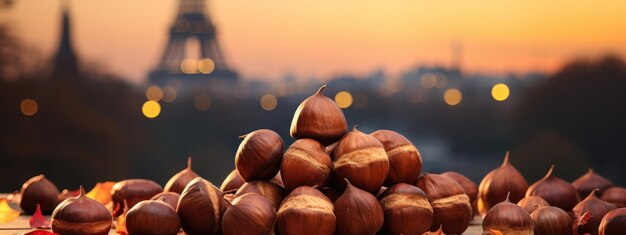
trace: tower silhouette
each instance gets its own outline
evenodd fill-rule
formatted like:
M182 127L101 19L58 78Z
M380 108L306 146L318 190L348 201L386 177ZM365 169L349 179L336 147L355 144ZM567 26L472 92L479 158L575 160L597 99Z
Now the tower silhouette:
M61 25L59 45L55 54L52 59L53 66L51 75L53 79L77 79L79 76L78 59L72 45L71 36L71 28L69 12L69 5L67 2L63 2L62 9L62 21Z
M157 84L163 84L172 79L187 80L210 79L237 80L237 73L228 67L216 37L216 28L206 10L206 4L205 0L180 0L178 14L169 31L169 40L158 65L149 75L150 82ZM200 58L192 58L187 54L188 50L188 44L190 40L197 40L200 52L199 54Z

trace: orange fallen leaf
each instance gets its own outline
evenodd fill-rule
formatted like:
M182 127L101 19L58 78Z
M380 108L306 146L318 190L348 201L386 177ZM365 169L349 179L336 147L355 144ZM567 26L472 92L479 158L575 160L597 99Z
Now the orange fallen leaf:
M492 229L489 229L490 234L493 235L503 235L503 233L501 231Z
M442 235L443 233L442 229L442 225L440 225L439 229L437 231L431 232L430 231L423 234L424 235Z
M124 235L128 235L125 224L125 221L126 215L129 209L127 203L125 199L124 202L124 207L123 211L124 211L122 215L118 217L118 221L116 229L116 234Z
M43 215L41 211L40 206L41 205L37 204L36 210L32 217L31 217L29 221L30 225L30 228L50 228L50 221L47 220Z
M2 198L1 200L0 198L0 224L12 222L14 220L20 215L20 211L15 210L9 206L8 201L6 198Z
M23 234L26 235L59 235L59 234L51 232L44 230L36 230Z
M113 185L117 182L106 181L108 182L102 182L97 183L95 187L89 192L85 195L88 197L97 201L103 205L105 205L109 203L112 199L111 192Z

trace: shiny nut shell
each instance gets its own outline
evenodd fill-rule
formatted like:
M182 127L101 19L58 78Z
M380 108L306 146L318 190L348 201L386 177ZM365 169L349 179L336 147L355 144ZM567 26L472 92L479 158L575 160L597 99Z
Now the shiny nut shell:
M240 144L235 157L235 162L236 168L239 174L245 181L258 180L269 180L277 174L280 168L281 159L283 155L284 147L284 143L281 137L273 131L265 129L260 129L243 136L243 140Z
M282 159L280 174L285 188L288 192L300 186L315 186L322 187L326 185L332 168L332 163L330 157L326 152L324 146L318 142L312 139L301 139L294 142L286 151Z
M385 185L390 186L399 183L415 184L420 174L422 166L422 160L419 152L415 146L406 138L400 134L396 132L388 130L379 130L369 134L374 137L382 144L389 159L389 174L385 182Z
M333 203L322 193L313 187L306 186L302 186L293 190L284 200L277 213L277 226L280 235L331 235L335 233L336 220Z
M141 201L150 199L155 195L163 191L163 189L160 185L153 181L145 179L129 179L118 182L112 187L111 191L113 204L113 208L123 208L119 210L117 210L116 216L123 214L124 202L125 200L129 208L131 208L136 204Z

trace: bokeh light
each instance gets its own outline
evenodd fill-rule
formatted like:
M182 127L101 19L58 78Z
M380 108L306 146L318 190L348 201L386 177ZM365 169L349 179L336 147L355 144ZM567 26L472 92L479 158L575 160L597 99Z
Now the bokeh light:
M212 103L212 102L209 96L205 94L201 94L196 96L194 102L196 109L198 109L200 111L204 111L209 109Z
M20 109L23 114L27 116L32 116L36 114L38 110L38 104L35 100L31 99L23 99L20 105Z
M196 60L192 59L183 59L185 60L181 61L180 68L181 71L186 74L193 74L197 73L198 69L198 64Z
M494 85L491 91L492 97L497 101L504 101L508 98L510 94L510 90L508 86L506 84L500 83L495 85Z
M163 88L163 101L170 103L174 101L175 100L177 96L177 89L171 86L167 86Z
M270 111L275 109L277 105L277 97L271 94L267 94L263 96L262 96L260 100L260 104L263 109L267 111Z
M353 102L353 98L351 94L349 92L345 91L339 91L335 96L335 101L340 108L347 108L351 106Z
M151 100L149 100L144 103L142 107L142 112L144 115L145 116L149 118L155 118L159 115L161 111L161 107L159 103L155 101Z
M215 67L214 63L211 59L207 58L203 59L198 62L198 69L201 73L205 74L209 74L213 71Z
M443 96L445 103L452 106L457 105L462 102L462 94L460 90L455 88L451 88L446 90Z
M420 84L423 88L430 89L436 86L437 84L437 78L434 74L430 73L424 73L420 78Z
M444 88L447 84L447 77L444 73L438 72L439 73L435 73L436 83L435 87L438 88Z
M148 100L159 101L163 98L163 91L159 86L153 85L147 89L145 93L146 97Z

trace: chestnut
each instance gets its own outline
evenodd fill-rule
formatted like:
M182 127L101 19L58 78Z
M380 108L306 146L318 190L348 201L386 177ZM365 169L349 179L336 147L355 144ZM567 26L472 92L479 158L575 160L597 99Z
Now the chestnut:
M517 203L520 207L524 208L529 214L531 213L539 207L537 206L549 206L549 203L544 200L543 198L536 196L529 196L525 197Z
M80 185L80 193L78 197L73 197L65 200L58 205L52 214L51 224L52 230L55 233L66 235L108 235L112 224L112 218L110 213L107 208L106 208L98 202L85 196L84 189Z
M572 226L573 223L571 218L568 213L557 207L549 206L541 206L537 205L536 208L530 215L533 220L534 224L534 235L573 235Z
M578 194L575 188L569 183L559 178L552 175L555 166L553 164L550 169L546 175L541 179L529 187L526 193L527 196L533 195L538 196L542 198L549 203L549 205L558 207L566 211L571 211L578 202L579 200Z
M191 157L188 157L187 162L187 168L179 172L170 178L170 180L168 181L163 189L164 192L174 192L178 194L182 193L183 190L190 181L198 177L198 175L193 171L191 167L192 163Z
M502 234L524 234L533 235L533 220L526 210L509 201L509 195L504 201L499 203L492 207L484 217L482 227L485 234L500 232Z
M602 194L601 199L610 203L611 203L617 207L620 208L626 207L626 188L620 187L612 187L608 189Z
M468 197L465 193L461 185L451 178L435 174L427 173L419 178L417 186L427 194L434 212L434 221L429 231L436 231L440 226L445 234L462 234L469 226L469 224L473 217L471 205Z
M285 188L284 185L281 174L280 169L279 172L269 181L272 182L278 185L284 189Z
M373 194L378 192L389 174L389 160L382 144L375 138L357 130L356 126L341 139L333 153L333 171L331 176L338 189L343 189L346 185L344 179L348 179L354 186L369 192Z
M419 152L415 146L406 138L402 135L396 132L388 130L379 130L369 134L374 137L382 144L389 159L389 174L385 182L385 185L390 186L399 183L415 184L420 174L422 166L422 160Z
M477 208L480 215L484 215L496 204L505 200L505 199L510 191L509 201L516 203L524 197L524 195L528 188L528 183L525 179L509 161L509 152L507 152L501 166L491 171L484 177L479 186L478 195Z
M622 235L626 229L626 208L619 208L609 212L603 217L599 226L599 235Z
M151 200L161 200L162 197L163 202L167 203L169 205L175 210L177 206L180 196L178 193L172 192L162 192L152 197Z
M422 234L430 230L433 221L434 213L432 208L425 193L415 186L404 183L399 183L390 187L378 197L384 212L384 220L383 231L387 234Z
M596 195L601 196L605 190L613 186L613 183L609 180L594 172L592 168L589 168L588 172L574 181L573 180L572 184L578 193L580 198L583 198L590 194L595 188L599 189Z
M40 205L40 209L43 214L47 215L51 214L59 203L59 191L57 187L42 174L31 178L26 182L23 185L20 192L21 196L20 206L23 211L27 214L33 214L36 210L38 204Z
M373 195L368 192L353 186L349 180L345 179L347 183L346 189L343 193L334 203L335 210L334 212L337 219L337 223L336 234L341 235L345 235L360 234L365 235L369 234L372 235L379 231L383 225L384 219L384 213L382 208L378 201Z
M280 174L282 180L285 188L288 192L300 186L318 186L322 187L326 185L332 168L332 163L330 157L325 150L323 145L312 139L301 139L294 142L286 151L282 159Z
M218 188L208 181L200 177L191 180L185 188L180 196L176 210L181 222L182 229L185 233L190 235L201 234L217 234L220 228L220 221L229 204L224 198L224 195Z
M175 210L167 203L163 201L164 197L158 200L147 200L139 202L128 211L125 218L125 224L128 234L177 235L181 227L179 218Z
M261 195L269 199L272 204L273 208L277 209L279 207L285 196L285 192L283 188L276 184L272 182L268 181L251 181L246 183L235 193L235 198L243 195L249 193L256 193Z
M237 235L241 234L252 235L266 235L273 232L276 219L276 212L272 206L271 202L267 198L255 193L248 193L235 198L232 204L223 215L221 227L222 227L222 235Z
M281 137L273 131L265 129L261 129L252 132L246 135L242 136L243 140L239 146L235 158L236 168L239 174L245 181L260 180L268 180L275 176L279 171L284 149L284 143Z
M596 193L599 189L594 189L587 197L576 205L572 210L577 218L582 217L584 213L590 212L590 217L585 224L578 228L578 232L582 234L588 233L594 235L598 235L598 228L600 224L602 217L607 213L612 210L616 209L616 207L610 203L601 200L597 198Z
M307 186L300 186L292 191L284 200L279 209L277 215L277 225L279 234L284 235L309 235L330 235L334 234L336 227L336 220L333 203L322 193L313 187Z
M236 169L235 169L225 178L220 187L220 190L224 192L231 191L235 191L239 189L245 182L241 177Z
M321 93L327 87L323 84L315 94L307 98L300 104L295 112L291 123L290 134L293 138L298 139L308 138L316 140L326 146L340 139L348 130L347 122L343 113L339 106L331 99Z
M155 195L163 191L163 189L160 185L153 181L145 179L128 179L116 183L113 187L111 191L112 198L113 204L113 208L123 208L124 201L126 201L130 209L136 204L141 201L150 199ZM115 217L120 216L123 212L123 210L116 210L114 215Z

